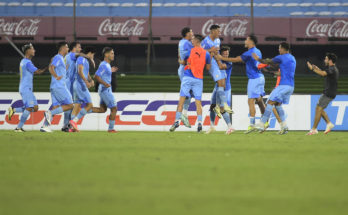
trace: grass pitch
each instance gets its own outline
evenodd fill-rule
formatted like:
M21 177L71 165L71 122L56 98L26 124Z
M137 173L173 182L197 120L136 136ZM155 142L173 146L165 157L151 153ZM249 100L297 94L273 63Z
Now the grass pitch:
M263 215L276 214L289 215L348 214L348 132L333 132L328 135L305 136L305 132L291 132L287 135L279 136L273 132L245 135L240 132L227 136L220 132L209 135L185 132L121 132L117 134L110 134L103 132L93 132L67 133L55 132L51 134L35 132L15 133L11 131L0 131L0 214L7 215L69 214L76 215L102 214L123 215L130 214L153 215L210 214Z

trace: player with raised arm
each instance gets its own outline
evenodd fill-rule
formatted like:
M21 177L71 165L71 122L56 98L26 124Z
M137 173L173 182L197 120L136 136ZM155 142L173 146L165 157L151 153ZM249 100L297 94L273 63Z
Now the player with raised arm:
M178 74L181 82L184 74L185 60L188 57L193 46L191 41L194 35L194 34L191 28L187 27L186 27L182 29L181 34L183 38L180 41L178 45L178 59L179 63ZM181 117L181 121L183 122L186 127L190 127L189 121L187 116L187 112L191 102L191 98L192 94L190 96L186 97L183 108L183 113Z
M61 113L73 109L73 103L71 94L66 86L66 65L64 60L64 56L68 53L69 48L67 42L61 42L57 44L58 54L54 56L51 62L49 67L49 71L51 74L51 82L50 87L52 102L52 108L44 113L45 117L45 121L43 126L41 127L40 131L45 132L51 132L50 127L53 116Z
M219 66L215 58L213 58L211 64L211 68L209 72L213 79L217 84L218 86L216 96L217 94L217 98L219 102L220 101L219 105L214 108L216 112L218 117L220 118L222 117L219 106L224 108L224 110L228 113L233 113L232 109L228 106L227 101L227 99L224 92L226 83L225 82L225 76L222 75L220 71ZM220 27L219 25L212 25L210 28L210 32L208 36L202 41L202 47L208 51L212 56L218 54L220 49L220 46L221 42L219 38L221 32Z
M15 132L24 132L23 126L29 116L31 112L38 112L38 103L36 98L33 92L33 74L40 74L44 72L47 68L47 67L43 69L39 69L35 67L31 60L35 55L35 50L32 44L26 44L21 48L25 56L26 57L21 60L19 69L20 73L20 78L19 91L22 97L23 107L17 108L13 108L11 106L8 110L9 112L8 117L10 121L14 113L23 113L20 119L19 123L15 129Z
M230 78L232 70L232 63L223 61L217 60L218 66L219 64L220 71L225 78L225 80L226 86L224 91L226 96L228 105L231 106L231 83ZM214 108L215 110L216 104L221 104L220 103L220 101L217 101L217 92L218 86L216 83L211 97L210 116L210 127L206 132L206 134L209 134L215 131L216 131L215 126L215 122L216 114ZM219 109L220 107L220 112L222 115L228 127L226 134L230 134L235 131L233 127L232 126L230 114L225 111L223 106L219 105L218 106ZM222 46L220 52L223 57L227 57L229 56L230 48L227 46Z
M248 50L240 56L232 58L227 58L220 55L216 56L218 60L221 60L234 63L243 62L246 64L246 74L249 80L248 81L247 92L248 96L249 116L250 126L249 124L248 129L245 133L247 134L251 132L255 131L255 116L256 114L255 103L257 103L260 109L261 114L263 114L265 110L265 106L262 98L265 94L264 88L265 80L264 76L258 68L259 62L252 57L252 53L254 53L260 58L262 58L262 54L260 50L256 47L257 43L257 37L253 35L249 35L245 41L245 46Z
M108 107L110 109L109 124L108 133L118 133L114 128L117 110L117 103L113 95L111 88L111 77L112 73L118 71L117 67L111 67L110 63L114 60L115 55L113 49L109 47L105 47L102 52L104 59L100 64L95 76L96 82L97 80L99 84L98 93L100 97L100 107L93 107L92 110L95 113L105 113Z
M190 54L187 60L187 65L185 68L184 75L181 84L179 103L178 103L175 120L174 124L171 126L170 130L172 133L175 129L179 127L179 122L181 118L183 107L186 97L190 95L191 90L195 100L197 112L198 125L197 132L202 132L202 108L201 101L203 89L203 75L204 69L210 70L211 57L208 51L207 51L201 47L201 43L204 38L200 35L196 35L192 40L194 46L191 50Z
M318 102L316 107L314 123L312 129L306 135L313 135L318 134L317 127L319 123L321 118L323 118L327 124L326 129L323 134L329 133L334 126L334 125L330 120L327 114L324 109L326 108L331 101L335 99L337 92L339 72L336 66L337 56L333 53L326 53L324 62L326 67L325 70L321 70L318 66L314 65L307 61L308 68L320 76L325 77L325 81L324 90Z
M296 67L296 60L294 56L290 52L290 46L287 42L282 42L279 46L279 55L271 59L261 59L257 54L253 53L253 58L259 62L272 65L273 64L278 64L281 72L281 77L280 81L279 86L274 89L270 95L267 104L265 111L261 119L261 121L256 127L259 131L264 131L267 126L265 125L268 121L272 113L274 106L275 106L281 120L281 129L279 134L286 134L288 131L288 127L285 120L285 113L282 107L282 104L289 104L290 98L294 90L294 78Z
M78 131L77 121L80 119L88 113L91 113L93 105L92 100L90 93L88 89L94 86L94 82L91 77L89 73L90 65L88 60L86 57L93 59L96 52L93 47L86 47L84 51L85 57L81 56L77 58L77 62L76 62L78 73L75 81L73 86L74 90L74 108L71 114L71 118L70 123L75 130ZM82 104L86 104L85 107L80 110Z

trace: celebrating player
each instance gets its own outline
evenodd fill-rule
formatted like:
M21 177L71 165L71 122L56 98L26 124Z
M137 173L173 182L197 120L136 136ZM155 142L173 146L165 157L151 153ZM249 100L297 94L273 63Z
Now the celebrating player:
M220 71L219 66L215 58L213 58L211 64L211 68L209 71L214 81L215 82L216 82L218 86L216 96L217 94L217 98L220 102L219 105L214 108L219 118L221 118L222 117L219 106L222 106L227 113L233 113L233 112L227 103L227 99L224 92L225 84L225 76L222 75ZM205 38L202 43L202 47L208 51L212 56L218 54L219 52L221 42L219 38L220 34L220 26L216 25L212 25L210 28L210 34L206 37Z
M221 101L216 101L218 100L216 95L217 93L218 85L216 84L213 91L211 99L210 114L210 127L206 132L206 134L209 134L215 131L215 122L216 114L214 110L216 106L220 108L220 112L222 115L228 127L226 134L230 134L235 131L232 126L230 115L226 112L225 113L224 106L222 105L218 105L218 106L215 104L221 104ZM217 62L219 66L221 74L226 77L225 80L226 86L224 92L227 99L227 102L230 107L231 105L231 85L230 78L232 70L232 63L230 62L226 62L224 61L222 62L218 60ZM226 46L222 46L220 51L222 56L224 57L228 57L229 56L230 48Z
M250 120L250 124L247 131L245 133L247 134L251 132L255 131L255 114L256 116L255 102L257 103L260 109L261 114L263 114L265 110L265 106L262 98L265 94L264 88L265 82L264 76L261 71L258 67L259 62L252 57L252 53L255 53L259 58L263 58L260 50L256 48L257 42L257 37L253 35L249 35L245 41L245 47L249 49L240 56L233 58L222 57L221 55L217 56L217 59L234 63L245 62L246 66L246 72L248 79L249 77L247 90L248 96L249 114Z
M117 67L111 67L110 63L114 60L114 53L113 49L109 47L105 47L102 52L104 59L100 64L98 69L95 75L95 79L97 80L99 84L98 93L100 97L100 107L93 107L92 110L95 113L105 113L108 107L110 109L109 124L108 133L118 133L114 128L116 115L117 111L117 104L115 99L112 93L111 86L111 77L112 73L117 71Z
M196 35L192 40L194 46L191 50L190 54L187 60L187 65L185 68L184 75L181 83L180 96L179 102L177 108L175 120L175 123L171 126L170 131L175 131L175 129L179 127L179 121L181 118L184 103L187 96L190 96L190 92L191 90L195 98L196 108L197 109L198 125L197 131L199 132L202 131L202 109L201 100L203 89L203 74L204 68L210 70L211 57L208 51L204 50L201 46L202 39L204 38L200 35Z
M279 134L286 134L288 131L288 127L285 120L285 113L282 107L282 104L288 104L291 96L294 90L294 78L296 66L296 60L292 54L290 54L290 45L284 42L279 45L279 55L272 59L261 59L257 54L253 53L253 58L258 61L262 63L269 64L279 64L281 72L281 77L280 81L279 86L274 89L270 95L267 104L265 111L261 119L261 122L255 127L260 130L264 131L266 127L265 125L268 121L273 110L274 106L275 106L281 120L281 129Z
M33 74L40 74L44 72L47 68L41 69L36 68L33 64L31 60L35 55L35 50L32 44L27 44L22 47L23 52L26 57L21 60L19 69L20 71L20 78L19 91L21 95L23 103L23 107L18 108L14 108L10 107L8 110L9 112L8 116L10 121L14 113L23 113L20 119L19 123L15 129L15 132L24 132L23 126L30 114L30 112L38 112L38 104L35 96L33 93Z
M186 27L182 29L181 33L183 38L180 41L178 47L178 56L179 62L178 75L180 79L181 82L184 74L185 61L184 59L188 58L188 57L193 46L191 41L194 35L191 28L187 27ZM191 100L191 94L188 98L187 96L183 107L183 113L181 117L182 122L186 125L184 126L190 127L190 125L187 117L187 113Z
M333 53L327 53L324 60L326 67L324 71L307 61L308 68L317 74L321 76L325 77L325 82L323 94L321 96L316 107L314 123L312 129L306 135L313 135L318 134L317 127L320 121L321 117L325 120L327 124L326 129L323 134L328 134L335 125L331 122L327 114L324 110L333 99L335 99L337 92L337 85L339 74L339 72L336 66L337 56Z
M76 66L77 64L78 74L74 83L74 108L71 114L71 118L70 123L75 130L78 131L78 127L77 124L78 120L88 113L91 113L93 105L92 100L90 93L88 89L89 88L94 86L94 82L89 74L90 65L87 58L81 56L77 58ZM85 47L84 53L89 59L93 59L96 51L93 47ZM86 104L86 106L80 110L82 103Z
M66 86L66 65L64 61L64 57L68 52L69 48L67 42L60 42L57 47L58 49L58 54L54 56L51 63L49 67L49 71L51 74L51 81L50 88L52 100L52 109L44 113L45 117L45 121L43 126L41 127L40 131L45 132L51 132L50 126L54 115L59 114L63 112L68 111L73 109L73 104L72 97L69 91Z

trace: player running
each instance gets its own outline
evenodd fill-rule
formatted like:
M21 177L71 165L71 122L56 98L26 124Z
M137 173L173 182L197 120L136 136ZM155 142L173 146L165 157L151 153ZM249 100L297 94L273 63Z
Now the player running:
M114 60L115 55L113 49L109 47L105 47L102 52L104 59L100 64L95 76L96 82L97 80L99 84L98 93L100 97L100 107L93 107L92 110L95 113L105 113L108 107L110 109L109 124L108 133L118 133L114 128L116 115L117 111L117 103L112 93L111 84L111 77L112 73L117 71L117 67L111 67L110 63Z
M290 97L294 90L294 78L296 66L296 60L292 54L290 54L290 44L283 42L279 46L279 55L272 59L262 59L257 55L253 52L253 58L258 61L262 63L269 64L279 64L281 72L281 77L280 81L279 86L274 89L270 95L267 104L265 111L261 119L261 121L256 127L259 131L264 131L267 126L265 125L268 121L273 110L274 106L275 106L281 120L281 129L279 134L286 134L288 131L288 127L285 120L285 113L282 107L282 104L289 104Z
M324 71L307 61L308 68L319 75L325 77L324 91L319 100L316 107L314 123L312 129L306 135L313 135L318 134L317 127L320 121L321 117L324 119L327 124L324 134L328 134L334 126L334 125L330 120L327 114L324 110L332 100L336 98L337 91L339 72L336 66L337 56L333 53L327 53L324 60L326 67Z
M33 74L40 74L44 72L47 68L47 67L43 69L39 69L35 67L31 60L35 55L35 50L32 44L23 45L22 50L25 56L26 57L21 60L19 69L20 71L20 78L19 91L22 97L23 107L18 108L14 108L10 107L8 110L9 112L8 117L10 121L14 113L23 113L17 126L14 131L17 132L26 132L23 128L24 124L29 116L31 112L38 112L38 103L34 94L33 93Z
M265 80L264 76L261 71L258 67L259 62L254 59L251 54L255 53L259 58L262 58L262 54L260 50L256 48L257 42L257 37L253 35L249 35L245 41L245 47L249 49L240 56L234 58L230 58L222 57L221 55L217 56L217 59L225 61L234 63L243 62L246 64L246 73L249 80L248 81L247 92L248 96L249 116L250 126L249 124L248 129L245 133L247 134L251 132L255 131L255 116L256 114L255 103L257 103L260 109L261 114L263 114L265 110L265 106L262 98L265 94L264 88Z
M64 61L64 56L67 55L69 49L67 42L60 42L57 47L58 49L58 54L54 56L51 63L49 67L49 71L51 74L51 81L50 88L52 100L52 109L44 113L45 117L45 121L43 126L41 127L40 131L45 132L52 132L50 128L51 123L53 116L73 109L73 104L72 97L69 91L66 86L66 65Z
M218 117L220 118L222 117L219 106L224 108L224 110L228 113L233 113L232 109L228 106L227 101L227 99L224 92L225 84L225 76L222 75L220 71L219 66L215 58L213 58L211 63L211 67L209 71L214 81L215 82L216 82L218 86L216 96L219 101L220 101L219 105L214 108L216 112ZM212 56L218 54L219 52L221 42L219 38L221 32L220 30L220 26L218 25L212 25L210 28L210 34L206 37L205 38L202 43L202 47L208 51Z
M227 99L227 102L230 107L231 105L231 83L230 78L232 70L232 63L230 62L226 62L224 61L222 62L218 60L217 62L219 66L221 74L226 77L225 80L226 86L224 92ZM215 126L215 122L216 114L214 110L217 104L220 104L221 101L217 101L217 95L216 97L218 86L217 84L216 84L213 91L211 99L210 114L210 127L206 132L206 134L209 134L215 131L216 131ZM232 126L230 114L229 115L226 111L225 113L224 107L220 105L221 106L217 108L220 108L220 113L221 113L228 127L226 134L228 135L235 131L233 127ZM224 57L228 57L229 56L230 48L226 46L222 46L220 51L222 56Z
M77 58L77 62L76 62L78 73L73 85L74 91L74 109L72 110L70 123L74 130L78 132L77 122L84 116L88 113L91 113L93 105L92 100L90 93L88 89L89 88L94 86L94 82L89 74L90 65L88 59L93 59L96 52L93 47L86 47L84 51L85 57L81 56ZM80 110L82 104L86 104L86 106Z
M188 58L188 57L193 46L191 41L194 35L194 34L191 28L187 27L186 27L182 29L181 33L183 38L180 41L178 47L178 56L179 62L178 75L180 79L181 82L184 74L185 61L184 59ZM183 113L181 117L181 121L186 125L184 126L190 127L189 121L187 117L187 112L191 102L191 95L192 97L191 93L190 96L186 98L183 108Z
M184 103L187 96L190 96L190 90L195 98L197 113L198 125L197 132L202 132L202 109L201 100L203 89L203 75L204 69L210 70L211 64L211 57L208 51L204 50L201 46L202 39L204 38L200 35L196 35L192 40L194 46L191 50L190 54L187 60L187 65L184 72L183 78L181 83L180 96L179 102L177 108L175 120L174 124L171 126L170 130L172 133L175 129L179 127L179 121L181 118Z

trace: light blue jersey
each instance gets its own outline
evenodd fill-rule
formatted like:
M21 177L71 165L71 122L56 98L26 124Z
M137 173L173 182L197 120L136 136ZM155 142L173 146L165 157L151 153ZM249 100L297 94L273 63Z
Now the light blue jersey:
M102 80L106 82L106 83L111 85L111 77L112 73L111 69L111 65L105 61L102 61L100 64L98 69L95 75L99 76ZM103 91L107 88L102 84L99 85L99 90Z
M19 92L32 91L33 91L33 76L34 72L38 70L33 64L31 60L26 58L23 58L20 63L20 69L19 67L20 73L20 77Z
M273 62L279 64L280 69L281 73L281 77L279 85L285 85L294 86L294 78L296 66L296 60L292 54L288 53L287 54L279 55L272 59Z
M209 72L212 77L215 83L216 82L220 80L225 78L221 73L217 62L216 62L215 58L212 58L211 63L211 68L209 71ZM213 47L217 47L219 48L221 44L221 42L219 38L216 38L213 42L209 35L201 42L201 46L205 49L208 50L212 48Z
M73 83L76 77L77 73L76 63L77 57L76 53L72 52L69 52L65 57L65 61L67 69L66 81L72 83Z
M252 56L253 53L257 53L256 54L261 60L262 58L262 54L260 50L255 47L252 48L242 54L241 57L244 62L246 65L246 73L248 78L250 79L254 79L258 78L264 75L260 72L262 71L258 69L259 62L255 60Z
M54 57L51 64L52 65L56 68L54 69L58 77L61 76L63 77L59 80L52 76L51 79L51 83L50 87L51 89L58 88L66 88L66 64L65 64L63 56L59 54L58 54L54 56Z
M83 67L83 75L88 81L89 69L89 63L87 59L81 56L77 58L76 64L77 72L79 68L79 65L82 65ZM80 85L81 89L86 89L87 87L84 81L78 73L76 79L79 87Z
M181 39L178 46L178 51L180 59L183 60L187 59L193 47L192 42L186 39ZM180 64L179 68L178 69L178 75L180 79L181 80L182 80L184 72L184 65Z

